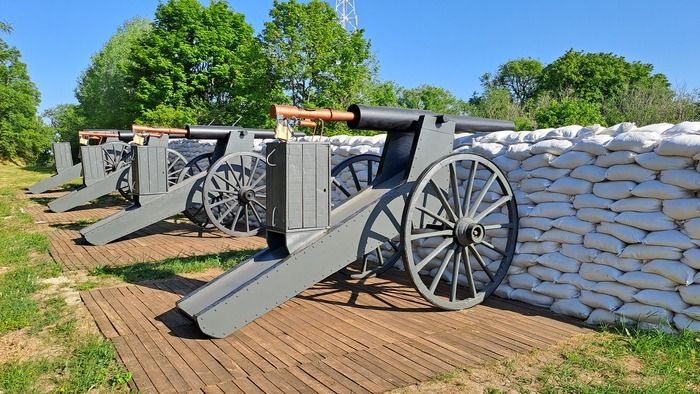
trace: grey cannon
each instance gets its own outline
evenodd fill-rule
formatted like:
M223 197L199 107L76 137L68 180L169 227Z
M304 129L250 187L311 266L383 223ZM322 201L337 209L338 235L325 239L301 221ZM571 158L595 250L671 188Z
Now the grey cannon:
M346 111L318 110L310 111L284 106L272 107L272 115L278 119L302 118L325 121L346 121L349 128L383 131L387 134L376 177L370 186L331 211L326 193L331 184L328 174L328 146L321 142L277 142L268 144L267 189L267 248L183 298L177 304L179 309L194 320L203 333L213 337L224 337L389 241L398 239L405 268L418 292L435 306L446 309L463 309L480 303L494 291L508 271L515 249L518 225L517 205L511 188L503 172L490 160L464 150L454 151L455 132L488 132L513 129L513 122L458 116L449 116L423 111L353 105Z
M83 172L83 167L80 163L74 164L70 142L54 142L52 146L55 168L55 174L32 185L28 188L28 192L32 194L40 194L56 188L82 176ZM97 145L108 144L107 151L116 152L120 149L113 149L114 146L119 146L132 140L134 132L121 130L93 129L83 130L78 133L81 145ZM88 159L94 159L93 156Z

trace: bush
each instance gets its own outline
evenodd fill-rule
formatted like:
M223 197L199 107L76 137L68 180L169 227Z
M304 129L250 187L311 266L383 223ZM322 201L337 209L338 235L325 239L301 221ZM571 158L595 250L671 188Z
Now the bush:
M604 120L597 105L583 100L571 99L565 98L565 99L553 101L547 105L537 109L535 113L535 119L537 122L537 126L541 128L556 127L575 124L583 125L602 124Z

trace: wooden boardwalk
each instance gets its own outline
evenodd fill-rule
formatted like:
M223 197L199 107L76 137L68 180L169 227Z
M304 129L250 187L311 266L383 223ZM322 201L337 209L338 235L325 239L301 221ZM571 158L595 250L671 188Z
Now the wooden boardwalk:
M263 316L227 338L214 340L202 336L192 322L174 309L175 301L211 278L196 279L176 278L163 281L83 292L82 298L104 335L112 340L124 365L133 374L132 387L133 391L166 393L185 392L209 393L262 392L279 393L302 392L380 392L416 383L457 368L466 368L537 348L543 348L589 330L542 309L493 297L484 305L460 312L438 311L429 306L404 280L397 270L390 278L372 279L365 282L347 281L339 274L319 284Z

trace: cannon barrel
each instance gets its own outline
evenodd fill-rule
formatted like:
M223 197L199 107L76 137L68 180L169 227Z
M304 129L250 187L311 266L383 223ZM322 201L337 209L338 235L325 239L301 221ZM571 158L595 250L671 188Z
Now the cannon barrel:
M176 137L183 137L186 133L186 129L175 128L153 127L148 126L136 125L132 125L132 131L135 133L155 135L165 135L165 134Z
M243 128L234 126L219 126L197 125L186 125L186 131L185 138L190 139L219 139L226 138L230 132L243 131L254 134L254 138L265 139L274 138L275 136L274 130L268 129ZM294 137L304 136L304 133L295 133Z
M134 133L128 130L106 129L85 129L78 132L80 138L81 137L91 139L118 138L121 142L128 142L133 139Z

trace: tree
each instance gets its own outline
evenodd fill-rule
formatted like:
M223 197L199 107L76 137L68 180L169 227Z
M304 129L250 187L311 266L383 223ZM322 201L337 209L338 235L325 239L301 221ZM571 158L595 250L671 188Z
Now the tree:
M270 90L259 46L253 35L253 29L245 20L243 15L232 10L224 0L214 0L206 7L196 0L170 0L159 5L156 12L152 30L136 42L132 48L133 61L128 68L128 82L134 89L133 111L140 114L148 114L168 108L194 115L198 122L232 123L242 116L241 125L258 125L265 120L269 101L263 96Z
M584 125L588 125L604 123L604 119L600 113L598 106L583 100L568 98L551 101L549 105L537 109L535 115L538 127L543 128L558 127L575 124Z
M275 0L270 13L272 20L266 23L260 37L263 45L264 56L269 61L268 66L270 74L286 97L286 101L294 105L308 107L325 107L344 108L361 98L376 71L370 48L369 42L364 38L362 29L349 34L337 21L335 11L326 1L312 0L307 3L302 3L292 0L286 2Z
M70 142L73 155L77 158L79 150L79 144L78 131L87 127L94 128L94 126L88 124L83 115L79 105L71 104L61 104L46 110L43 114L44 118L48 119L48 127L55 136L61 141Z
M144 19L136 19L126 22L98 53L92 56L90 65L81 75L75 93L78 100L87 125L92 128L129 128L138 115L132 111L133 107L132 103L133 93L127 82L127 73L131 63L132 51L133 46L148 33L151 28L150 22Z
M521 58L519 59L511 60L499 66L497 73L493 76L487 73L482 76L482 83L487 89L492 88L499 88L506 89L509 93L513 102L522 107L526 105L528 101L534 97L537 91L543 67L542 63L535 59L529 58Z
M15 48L8 45L4 40L0 38L0 159L11 159L36 160L41 154L45 153L51 141L50 133L43 125L39 119L36 112L41 97L36 87L29 77L26 66L20 59L20 52ZM11 27L4 22L0 27L0 31L11 32Z
M440 113L453 114L465 114L466 103L456 97L446 89L435 86L427 85L421 85L412 89L406 89L402 91L398 100L401 107L426 110Z

